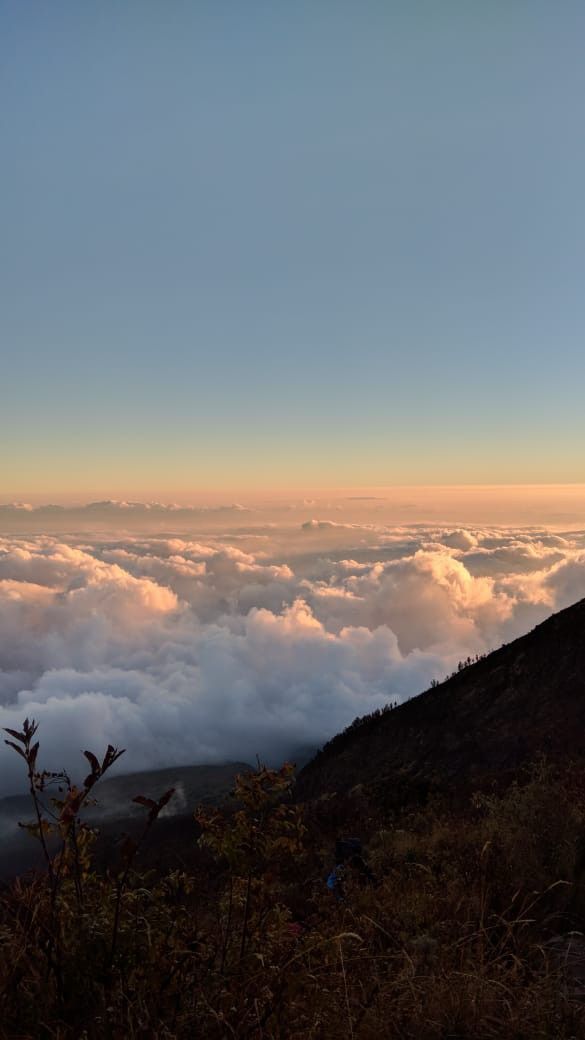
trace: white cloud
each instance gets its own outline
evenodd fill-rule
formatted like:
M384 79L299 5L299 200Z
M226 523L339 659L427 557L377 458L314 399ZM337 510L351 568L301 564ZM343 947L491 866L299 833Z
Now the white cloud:
M582 534L552 535L545 531L424 527L376 528L371 525L321 526L312 527L309 552L303 530L279 527L239 533L237 546L207 532L182 536L40 536L0 538L0 725L16 727L27 714L40 720L45 767L75 766L81 747L99 750L108 742L128 747L125 768L262 756L277 759L302 744L319 744L359 715L389 701L406 699L453 669L460 658L490 649L526 631L552 611L585 596L585 538ZM17 788L19 760L2 748L0 770L4 791Z

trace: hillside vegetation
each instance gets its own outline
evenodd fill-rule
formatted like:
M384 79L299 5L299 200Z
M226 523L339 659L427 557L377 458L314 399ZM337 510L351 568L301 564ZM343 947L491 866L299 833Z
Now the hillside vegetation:
M83 816L120 751L110 746L101 759L86 751L89 773L79 788L64 774L39 773L36 725L28 720L8 738L30 781L32 837L44 853L44 869L4 887L0 905L0 1036L13 1039L100 1040L204 1037L267 1040L415 1038L419 1040L485 1040L585 1037L585 962L583 877L585 869L585 759L577 751L581 735L566 728L579 717L583 695L579 676L583 603L410 704L359 724L336 740L295 782L293 765L240 773L230 806L195 807L171 856L165 854L163 810L173 802L173 790L136 791L134 804L143 814L141 824L103 860L96 856L96 833ZM364 852L339 868L333 889L325 883L336 863L336 839L360 836ZM535 708L529 719L517 715L532 676ZM496 684L493 709L488 702L490 669L508 683L509 697ZM504 781L493 782L499 726ZM409 749L388 747L388 732L407 734ZM366 753L386 748L386 774ZM389 765L402 761L402 787L395 782ZM474 770L468 740L485 754ZM543 747L547 704L553 740ZM431 744L443 727L456 736ZM578 647L565 637L575 623ZM483 712L468 737L474 712ZM524 664L514 671L514 652Z
M462 669L447 680L397 708L364 717L336 737L301 772L298 785L300 796L307 799L331 791L347 791L360 782L379 789L381 797L401 805L405 799L424 797L427 791L470 791L491 781L501 785L512 780L518 769L541 754L560 762L581 755L585 730L585 599L548 619L525 636Z

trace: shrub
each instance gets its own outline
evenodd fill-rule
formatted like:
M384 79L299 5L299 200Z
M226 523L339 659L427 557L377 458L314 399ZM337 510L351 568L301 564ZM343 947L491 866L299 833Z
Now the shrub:
M584 1036L584 1012L572 966L579 939L563 937L573 857L582 824L583 769L556 771L542 763L502 794L480 794L463 810L432 800L425 808L385 816L360 788L359 796L295 805L293 767L260 768L236 779L233 807L195 812L184 841L199 842L200 856L192 870L146 870L139 862L140 841L128 841L105 871L97 871L92 853L95 834L83 823L83 811L103 775L121 753L110 747L101 760L87 751L90 773L78 788L63 774L37 773L36 725L28 720L9 742L25 762L35 817L28 829L46 848L46 870L17 880L3 892L0 907L0 1008L2 1037L102 1040L199 1037L259 1040L418 1038L555 1038ZM374 884L360 871L347 871L343 900L336 902L324 884L341 826L353 829L360 822ZM156 837L156 819L173 792L156 797L136 796L145 813L142 841ZM551 892L564 894L557 906L551 900Z

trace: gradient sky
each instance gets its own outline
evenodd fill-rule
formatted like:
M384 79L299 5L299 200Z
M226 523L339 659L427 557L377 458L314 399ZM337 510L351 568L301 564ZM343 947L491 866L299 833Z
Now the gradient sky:
M585 6L580 2L353 2L330 0L250 2L34 2L14 0L0 6L1 308L0 496L113 494L187 497L193 488L581 481L585 478L583 400L585 382L584 191Z

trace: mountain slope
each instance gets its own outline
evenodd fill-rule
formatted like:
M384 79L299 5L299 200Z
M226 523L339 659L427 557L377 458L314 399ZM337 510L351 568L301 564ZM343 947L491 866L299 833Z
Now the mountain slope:
M505 776L542 753L552 758L580 756L585 750L585 599L553 616L526 635L496 651L439 685L393 710L366 719L334 738L299 774L297 791L301 799L316 797L327 792L344 792L358 784L375 785L387 800L422 797L429 788L457 785L462 789Z

